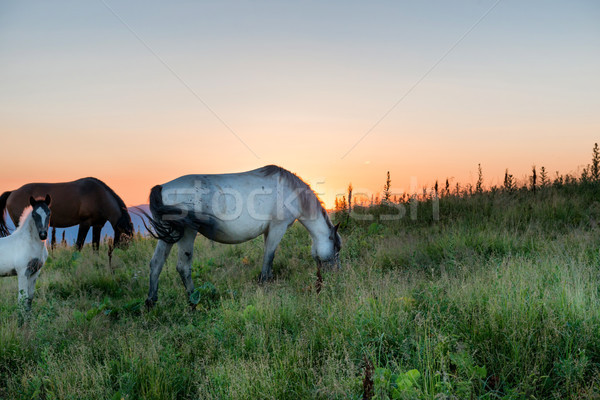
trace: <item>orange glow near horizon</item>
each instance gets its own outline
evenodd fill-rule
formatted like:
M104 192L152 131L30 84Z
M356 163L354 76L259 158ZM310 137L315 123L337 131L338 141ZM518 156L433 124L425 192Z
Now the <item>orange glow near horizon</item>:
M450 147L429 148L427 143L417 140L413 142L413 151L403 150L399 144L380 147L381 137L375 133L358 153L363 159L353 153L342 160L339 151L331 151L342 147L329 145L306 150L304 155L279 156L257 159L241 145L229 139L230 145L237 146L238 157L231 159L220 156L217 145L212 144L213 151L198 151L198 155L194 157L195 149L203 148L201 142L186 149L169 149L158 151L139 145L133 147L136 151L117 153L110 157L109 153L88 151L85 157L71 156L68 165L51 159L42 167L38 164L26 164L12 170L3 168L0 172L0 191L13 190L28 182L57 182L74 180L86 176L94 176L104 181L120 195L128 206L146 204L150 188L185 174L194 173L221 173L240 172L273 163L288 169L308 182L329 208L333 207L335 197L345 194L349 183L353 184L355 194L362 193L379 197L388 171L391 173L393 194L411 193L413 181L419 192L425 187L431 188L437 179L441 189L448 177L453 190L457 182L463 187L467 184L475 184L477 177L477 164L481 162L484 178L484 186L501 185L506 167L519 181L525 181L531 172L531 166L544 167L552 178L556 171L579 175L582 166L589 164L594 137L592 133L581 137L579 141L567 144L551 143L511 148L510 142L504 147L498 146L495 152L486 153L482 147L472 144L473 148L462 150ZM279 145L272 145L271 153L280 151ZM20 148L21 157L26 158L26 148ZM65 150L64 159L70 156ZM49 152L57 154L59 150Z

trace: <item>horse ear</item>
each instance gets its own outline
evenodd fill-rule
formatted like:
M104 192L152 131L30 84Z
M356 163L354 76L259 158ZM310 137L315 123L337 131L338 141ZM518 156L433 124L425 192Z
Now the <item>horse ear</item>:
M338 222L334 227L334 231L337 232L340 225L340 222Z
M33 196L30 196L29 202L30 200L30 205L33 206L35 205L36 201Z
M48 207L51 203L51 197L48 193L45 198L45 202L47 206L48 204Z

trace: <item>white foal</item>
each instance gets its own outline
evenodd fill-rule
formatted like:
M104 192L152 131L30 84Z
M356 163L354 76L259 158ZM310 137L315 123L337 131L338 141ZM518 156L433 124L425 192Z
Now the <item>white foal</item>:
M45 199L38 201L31 197L30 202L31 206L25 209L20 219L19 226L10 236L0 238L0 276L18 276L18 296L19 302L26 310L30 310L35 288L35 284L40 271L48 256L46 245L46 240L48 236L48 229L51 213L49 207L51 199L48 194Z

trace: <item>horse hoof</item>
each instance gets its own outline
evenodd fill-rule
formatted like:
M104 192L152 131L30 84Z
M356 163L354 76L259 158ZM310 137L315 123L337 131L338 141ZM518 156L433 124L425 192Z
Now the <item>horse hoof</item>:
M267 283L273 280L273 276L264 276L261 274L258 279L258 283L261 284Z
M146 298L145 304L147 311L149 311L154 307L155 303L154 301L148 298L147 300Z

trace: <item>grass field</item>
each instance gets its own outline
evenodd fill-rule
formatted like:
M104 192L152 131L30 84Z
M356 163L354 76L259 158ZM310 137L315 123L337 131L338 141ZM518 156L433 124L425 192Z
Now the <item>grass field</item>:
M287 232L275 258L273 283L257 284L263 248L261 238L236 246L214 244L201 237L196 241L193 268L198 308L192 312L174 265L177 252L173 251L161 276L158 305L148 313L143 306L148 287L148 264L156 241L138 237L127 250L115 250L110 267L105 246L97 256L88 246L79 254L70 249L56 249L41 272L31 314L23 323L16 299L16 278L0 278L0 399L297 399L301 398L362 399L365 391L378 399L577 399L600 398L600 185L571 183L549 187L534 193L524 190L486 192L482 194L441 197L438 222L433 217L431 200L420 202L417 220L361 221L350 219L343 227L342 270L323 272L323 289L317 294L315 265L310 255L310 237L297 223ZM386 211L378 206L370 211L376 215Z

